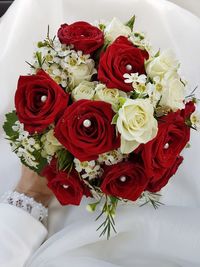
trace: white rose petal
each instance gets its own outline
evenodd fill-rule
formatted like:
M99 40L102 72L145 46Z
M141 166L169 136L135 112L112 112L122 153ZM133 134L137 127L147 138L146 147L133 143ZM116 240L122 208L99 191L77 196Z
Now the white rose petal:
M85 64L78 65L72 66L69 67L69 71L71 80L71 88L74 88L79 85L82 81L87 80L85 81L90 81L92 76L92 75L96 73L96 69L94 67L95 64L93 60L91 59L92 60L87 60L89 61Z
M111 104L114 111L117 111L120 97L127 98L127 97L126 93L122 91L117 89L114 89L106 88L104 85L100 84L96 86L96 93L94 99L96 100L100 100Z
M165 50L157 57L151 59L147 62L146 67L146 71L149 77L153 79L154 77L159 76L160 78L164 77L165 74L170 71L171 73L172 71L176 72L179 67L179 63L174 54L171 50Z
M53 144L47 143L45 143L44 148L45 151L47 155L53 156L58 149L57 147L52 145Z
M118 37L122 35L128 37L130 35L131 31L131 29L127 26L126 26L118 19L117 18L113 18L113 19L110 23L105 29L105 33L106 39L107 39L112 42Z
M168 73L164 78L162 82L163 88L163 90L162 95L160 103L161 106L169 107L171 110L175 112L176 111L179 109L183 109L184 108L185 88L185 87L181 81L179 75L173 73L172 75L168 75Z
M192 126L196 128L198 131L200 128L200 114L196 111L192 113L190 117L190 119Z
M61 148L61 145L54 135L54 131L52 128L51 130L47 132L47 133L42 136L41 141L43 145L43 149L42 153L43 157L49 156L53 156L56 152L57 151Z
M121 152L125 154L129 153L136 149L141 143L146 143L151 140L156 136L158 128L157 121L154 117L154 110L153 106L148 99L139 99L133 100L128 98L125 103L119 111L119 116L117 122L117 128L121 136Z
M46 138L48 142L55 146L61 146L61 144L60 143L54 135L54 130L52 129L46 134Z
M82 82L78 85L78 86L73 89L72 93L72 97L74 101L77 101L81 99L86 99L90 100L93 99L95 92L95 83L93 82L84 81Z

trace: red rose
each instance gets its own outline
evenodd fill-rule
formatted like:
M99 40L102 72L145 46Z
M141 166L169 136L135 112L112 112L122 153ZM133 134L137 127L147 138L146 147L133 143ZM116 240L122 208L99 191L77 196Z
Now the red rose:
M191 101L187 103L186 102L185 109L181 110L181 114L185 120L186 122L189 118L190 119L191 114L195 111L195 106L194 102Z
M43 176L47 178L47 180L52 180L57 174L58 173L57 162L56 158L53 158L50 163L50 164L45 166L43 170L41 171L40 175Z
M114 113L113 112L110 104L102 101L79 100L67 108L64 114L56 126L55 131L55 135L61 144L66 147L68 151L81 161L86 161L93 160L97 159L99 154L115 149L119 147L119 139L116 135L115 126L111 124Z
M148 185L146 189L147 190L154 193L159 191L167 184L169 180L177 171L180 165L183 161L183 157L182 156L178 156L175 160L173 164L167 169L166 170L162 176L157 180L156 181L152 180Z
M149 56L147 52L136 47L129 41L126 37L120 36L113 42L101 56L100 59L98 73L98 78L101 82L105 83L108 88L117 88L127 92L133 90L132 85L125 83L123 75L126 73L133 73L145 74L145 66L144 68L145 59L148 59Z
M69 97L57 83L51 79L49 75L42 70L39 70L36 75L26 76L21 76L18 81L17 90L15 96L15 104L18 117L20 122L24 124L25 128L28 132L32 134L36 132L41 132L44 130L60 116L66 107L68 103Z
M182 115L182 111L170 112L167 116L163 116L160 120L158 126L158 133L156 137L151 141L146 144L141 146L139 150L142 149L142 155L148 177L151 178L151 182L153 183L161 179L167 169L171 168L171 167L179 156L182 150L184 149L190 138L190 128L185 124L185 119Z
M80 100L68 107L56 126L55 131L55 135L61 144L66 147L68 151L81 161L88 161L97 159L98 155L108 151L113 150L119 147L119 139L116 135L115 126L111 124L114 113L113 112L110 104L102 101Z
M102 177L103 181L101 186L101 190L106 194L113 196L120 197L124 199L126 199L134 201L138 199L146 187L148 180L144 171L143 165L135 160L134 162L125 162L110 166L105 168L105 171Z
M46 177L48 181L48 186L53 192L58 200L62 205L66 205L70 204L75 205L79 205L83 196L84 195L89 196L89 191L85 186L80 180L76 171L72 170L69 174L63 171L58 171L57 168L57 163L55 159L53 159L49 165L45 167L42 173L42 175Z
M96 27L93 26L86 22L80 21L81 22L76 22L70 25L65 24L61 25L60 29L58 30L58 34L57 34L59 39L62 44L70 45L74 45L75 50L80 50L84 52L82 53L89 54L95 51L99 48L104 44L104 35L102 31Z

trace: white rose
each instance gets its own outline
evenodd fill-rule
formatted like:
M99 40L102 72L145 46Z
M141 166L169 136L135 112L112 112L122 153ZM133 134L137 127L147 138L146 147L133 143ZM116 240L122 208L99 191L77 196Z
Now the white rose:
M111 104L114 111L118 111L119 97L127 98L127 97L126 93L117 89L114 89L106 88L104 85L100 84L96 86L96 93L94 99L96 100L100 100Z
M78 86L73 89L72 93L72 97L74 101L77 101L83 99L89 99L87 100L93 99L95 92L95 83L93 82L84 81L82 82L78 85Z
M127 37L131 33L131 29L127 26L124 25L119 19L115 18L113 18L113 19L110 23L105 29L105 33L106 39L107 39L112 42L118 37L122 35Z
M165 74L170 71L171 73L172 71L176 72L179 66L179 63L176 58L174 53L170 50L164 50L159 56L149 60L146 65L146 71L149 77L153 79L155 77L159 76L160 78L164 77Z
M162 81L163 88L162 95L160 102L160 105L166 107L170 108L171 110L175 112L176 111L179 109L183 109L184 107L185 91L185 87L181 81L179 75L176 73L171 73L173 74L167 73Z
M41 140L43 144L43 147L42 156L45 157L48 155L49 156L53 156L56 152L57 150L61 148L61 145L54 135L54 131L52 128L51 130L42 136Z
M121 136L121 145L120 149L123 154L128 154L135 150L140 144L144 144L153 139L156 135L158 130L158 126L157 121L154 117L154 109L152 105L148 99L138 99L134 100L130 99L127 99L123 106L119 111L119 116L117 120L117 128Z
M92 75L96 73L96 69L94 68L95 64L93 60L91 59L92 60L88 60L87 63L83 64L85 63L79 64L81 65L70 66L68 70L70 74L70 85L71 89L75 88L77 86L83 81L90 81L92 76Z

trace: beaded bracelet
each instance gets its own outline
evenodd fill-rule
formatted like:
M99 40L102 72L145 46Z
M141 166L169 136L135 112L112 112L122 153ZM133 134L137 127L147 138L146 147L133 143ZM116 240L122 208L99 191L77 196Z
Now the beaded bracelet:
M36 202L32 197L29 197L22 193L18 193L17 191L7 191L2 197L0 202L2 203L6 203L20 208L27 212L36 219L42 222L48 217L48 209L44 207L41 203Z

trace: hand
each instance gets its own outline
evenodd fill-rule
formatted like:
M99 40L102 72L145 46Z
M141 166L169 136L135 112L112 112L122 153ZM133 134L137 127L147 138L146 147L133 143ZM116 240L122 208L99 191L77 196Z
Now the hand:
M23 193L28 196L33 197L35 201L42 203L46 208L53 196L53 194L49 189L47 186L47 181L45 177L42 177L40 176L36 173L28 168L24 166L22 166L22 174L20 180L17 185L15 189L17 192L22 193Z

